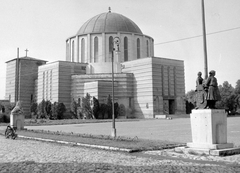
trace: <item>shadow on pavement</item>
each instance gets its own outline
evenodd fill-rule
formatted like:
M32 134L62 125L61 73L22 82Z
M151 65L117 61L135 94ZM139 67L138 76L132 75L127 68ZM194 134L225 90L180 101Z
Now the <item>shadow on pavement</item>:
M186 162L184 165L182 161L180 164L167 160L162 161L159 165L155 165L148 163L149 166L133 166L131 165L127 166L119 164L99 163L82 162L80 163L76 162L70 163L40 163L32 161L5 163L0 163L0 172L42 172L46 173L49 172L86 172L166 172L164 171L171 172L207 172L215 170L221 172L228 172L237 171L238 167L230 167L215 165L188 165Z

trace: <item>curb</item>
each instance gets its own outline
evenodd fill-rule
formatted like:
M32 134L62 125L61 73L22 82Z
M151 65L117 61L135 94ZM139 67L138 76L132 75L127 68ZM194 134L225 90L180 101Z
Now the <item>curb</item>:
M19 135L17 136L24 139L36 140L39 141L50 142L62 144L73 145L81 146L85 147L94 148L108 150L114 151L118 151L129 152L129 153L133 151L134 150L121 148L115 147L106 146L96 145L87 144L72 142L62 141L49 139L39 138L34 137L30 137Z
M75 142L71 142L63 141L48 139L34 137L30 137L19 135L17 137L25 139L41 141L45 142L49 142L61 144L72 145L85 147L92 148L107 150L114 151L128 152L129 153L136 151L131 149L122 148L107 146L96 145L86 144ZM0 132L0 134L4 136L4 134Z

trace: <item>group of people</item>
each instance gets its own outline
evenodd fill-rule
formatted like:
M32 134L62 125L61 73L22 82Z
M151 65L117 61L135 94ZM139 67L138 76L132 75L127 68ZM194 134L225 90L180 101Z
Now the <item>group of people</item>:
M216 77L215 78L216 72L213 70L212 69L209 73L209 77L205 80L201 77L203 73L199 72L198 75L196 82L196 90L194 91L198 92L196 94L196 109L215 109L215 105L216 101L220 100L221 98L218 87L218 85Z

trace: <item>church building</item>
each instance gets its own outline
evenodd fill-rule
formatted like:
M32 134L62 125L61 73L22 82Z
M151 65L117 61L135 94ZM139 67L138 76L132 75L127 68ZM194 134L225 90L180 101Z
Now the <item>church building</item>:
M185 103L184 99L185 93L184 62L181 60L163 58L154 56L154 39L142 33L141 29L130 19L120 14L109 11L95 16L86 21L75 34L66 40L66 60L46 63L46 61L25 57L28 61L37 64L32 67L38 72L32 72L28 79L34 84L28 89L29 93L25 91L23 92L19 91L17 92L13 89L16 83L12 83L8 80L16 81L14 76L15 72L13 68L10 64L14 64L15 59L11 60L7 62L7 70L6 99L14 100L16 92L19 96L19 100L23 99L23 104L28 105L34 96L39 104L44 99L52 102L63 102L69 109L72 98L77 102L88 93L98 99L100 103L106 103L107 96L112 94L112 74L114 77L114 101L126 109L122 115L125 118L129 117L142 118L155 118L156 115L185 113ZM29 108L26 106L24 111L29 113ZM20 77L18 84L22 82ZM12 75L9 80L10 73ZM21 76L21 70L19 75Z

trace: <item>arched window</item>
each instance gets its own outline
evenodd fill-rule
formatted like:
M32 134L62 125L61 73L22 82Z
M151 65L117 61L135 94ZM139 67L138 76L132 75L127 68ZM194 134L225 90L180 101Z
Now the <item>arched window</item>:
M128 38L126 37L124 37L124 61L128 61Z
M84 63L85 63L85 40L83 37L81 40L81 62Z
M74 41L72 41L72 53L71 51L72 62L74 62Z
M111 60L112 57L113 45L114 43L113 42L113 38L111 35L109 38L109 53L110 61L112 61L112 58Z
M66 55L67 55L66 59L67 61L71 61L71 57L70 48L69 39L66 43Z
M98 37L95 37L94 40L94 62L98 62Z
M137 59L141 58L140 57L140 40L141 39L137 38Z
M147 57L149 57L149 43L147 39L146 43L146 47L147 51L146 49L147 53Z

